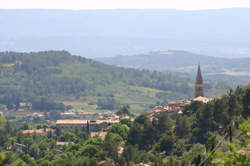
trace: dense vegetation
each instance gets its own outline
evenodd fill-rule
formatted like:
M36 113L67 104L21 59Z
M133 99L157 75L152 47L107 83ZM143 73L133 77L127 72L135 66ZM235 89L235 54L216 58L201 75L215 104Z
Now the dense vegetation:
M165 114L160 115L157 119L150 120L145 114L136 117L132 123L127 119L113 125L108 129L108 133L103 141L100 137L94 137L90 138L88 133L84 130L71 132L66 132L60 135L49 133L46 135L36 135L30 136L20 134L20 130L29 127L26 123L21 127L12 126L7 120L1 129L0 142L1 157L0 162L3 165L8 165L15 166L19 165L26 166L33 166L37 165L46 166L94 166L103 160L108 160L122 166L131 166L137 163L148 163L153 166L174 166L179 165L186 166L202 164L206 166L230 166L232 165L245 166L250 164L249 153L249 147L250 139L249 135L250 125L250 86L239 88L220 98L205 104L199 102L195 102L185 107L182 114L175 119L171 119ZM75 143L58 149L55 145L57 141L67 141ZM24 145L22 150L16 148L15 143ZM125 106L120 112L123 113L129 112ZM120 154L118 152L119 147L124 147L124 151ZM47 126L39 126L44 128Z
M86 103L97 104L99 109L114 109L121 104L139 104L145 109L149 104L153 104L164 100L157 98L156 93L164 93L168 99L173 100L189 97L193 95L193 91L190 83L186 79L168 74L163 74L158 72L142 71L131 69L125 69L106 65L78 56L73 56L65 51L48 51L46 52L28 53L0 52L0 103L6 105L10 108L18 108L19 103L23 101L35 102L42 97L49 97L50 99L63 101L66 100L79 100Z

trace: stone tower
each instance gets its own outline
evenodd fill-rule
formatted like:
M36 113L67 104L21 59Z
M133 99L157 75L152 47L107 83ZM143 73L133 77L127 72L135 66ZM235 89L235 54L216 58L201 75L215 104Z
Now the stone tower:
M201 74L200 63L198 66L197 76L196 76L195 91L195 97L199 97L200 96L204 97L203 82L202 75Z

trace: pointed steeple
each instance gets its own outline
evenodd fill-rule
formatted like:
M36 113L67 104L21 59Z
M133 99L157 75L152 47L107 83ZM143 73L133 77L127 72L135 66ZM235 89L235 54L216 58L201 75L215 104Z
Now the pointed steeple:
M199 97L200 96L204 97L203 82L202 75L201 74L200 63L198 66L197 76L196 76L195 91L195 97Z
M200 65L199 63L198 68L196 79L196 84L203 84L203 81L201 73Z

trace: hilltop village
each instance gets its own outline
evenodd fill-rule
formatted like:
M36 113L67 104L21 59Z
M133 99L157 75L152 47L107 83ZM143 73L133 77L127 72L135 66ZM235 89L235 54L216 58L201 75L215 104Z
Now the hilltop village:
M182 114L183 112L183 108L187 105L192 103L190 102L200 101L198 102L206 103L212 100L212 98L206 98L204 95L203 80L201 72L200 65L198 65L198 69L196 78L195 89L195 93L194 98L190 99L186 99L178 101L168 103L166 106L157 106L155 107L151 110L145 113L151 118L151 119L156 118L161 114L164 113L173 118L177 117L178 114Z

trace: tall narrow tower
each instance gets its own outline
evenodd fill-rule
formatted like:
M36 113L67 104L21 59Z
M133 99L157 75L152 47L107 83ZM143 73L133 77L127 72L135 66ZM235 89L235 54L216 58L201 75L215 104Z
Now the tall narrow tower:
M198 66L197 76L196 76L195 91L195 97L199 97L200 96L204 97L203 82L202 75L201 74L200 63Z

